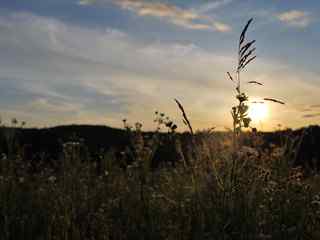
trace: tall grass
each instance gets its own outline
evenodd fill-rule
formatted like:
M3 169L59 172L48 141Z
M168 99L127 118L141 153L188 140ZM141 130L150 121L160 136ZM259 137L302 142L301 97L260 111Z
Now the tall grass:
M242 151L238 156L238 164L233 174L237 181L230 181L232 150L232 139L216 134L196 133L194 149L196 160L186 164L182 161L178 161L175 166L165 166L155 169L150 168L148 162L152 153L148 146L148 140L143 138L134 146L137 151L136 160L125 170L118 165L115 155L111 152L101 156L102 168L99 175L93 158L90 162L75 162L71 165L65 164L59 171L45 168L39 173L31 173L29 164L23 161L17 156L13 159L1 159L0 190L0 231L1 239L171 239L318 239L320 235L320 213L319 176L304 176L300 168L291 168L284 154L284 148L276 147L267 152L258 147L249 151ZM132 135L141 134L133 130Z
M255 54L256 48L254 45L256 42L256 40L247 41L247 32L249 28L253 21L252 17L246 24L242 31L240 35L238 46L237 59L238 60L234 74L227 72L228 78L234 83L236 94L237 105L232 107L231 113L233 121L233 127L234 137L239 136L243 128L249 128L252 120L248 115L249 107L248 103L249 101L249 97L247 93L243 89L243 80L241 77L241 73L247 69L245 68L257 58ZM260 103L265 103L262 101L268 101L284 105L284 102L273 98L265 97ZM263 86L264 84L257 81L251 81L253 80L245 82L248 84L252 84L260 86ZM236 139L234 139L234 143L236 143ZM237 77L232 77L234 75Z
M136 123L134 128L124 119L124 126L132 141L119 156L113 151L99 154L98 159L92 159L84 153L81 143L73 142L64 145L64 156L57 160L59 168L50 168L43 162L39 162L40 167L34 168L28 160L24 159L18 150L12 150L8 156L4 155L0 158L0 240L31 239L69 240L84 239L124 239L262 239L320 239L320 177L316 175L306 176L301 168L292 168L286 154L286 145L262 149L263 141L258 134L245 132L241 135L249 140L251 147L234 148L235 139L230 135L210 131L194 132L186 113L181 103L176 101L191 134L185 135L176 133L177 125L163 113L156 112L156 131L148 137L142 131L142 124ZM240 71L255 58L250 57L254 50L250 48L255 41L245 43L245 35L252 20L249 20L241 35L239 46L239 63L237 69L237 81L229 74L230 79L235 82L239 104L233 109L234 133L241 133L241 128L249 126L250 121L247 115L247 95L241 91ZM155 158L164 164L154 165ZM161 133L161 128L166 128L168 133ZM161 160L155 157L162 152ZM269 97L264 100L279 101ZM172 152L176 153L172 162Z

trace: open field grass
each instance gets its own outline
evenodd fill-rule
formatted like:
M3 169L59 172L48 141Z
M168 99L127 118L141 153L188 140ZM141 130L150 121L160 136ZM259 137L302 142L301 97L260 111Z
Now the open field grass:
M0 41L0 47L4 52L0 80L7 92L1 94L4 113L21 114L38 123L42 119L52 123L61 122L104 121L106 116L111 125L121 116L127 114L129 118L147 115L154 106L164 107L163 99L173 98L187 132L181 133L176 123L177 117L172 118L161 112L155 111L155 131L144 132L142 124L138 122L132 125L124 118L124 130L103 126L77 125L38 129L25 129L26 123L13 118L10 126L5 126L0 119L0 240L199 240L211 239L224 240L320 240L320 127L316 125L295 130L279 128L276 132L262 133L257 128L259 121L262 130L262 120L271 128L280 118L297 126L319 123L315 121L303 122L299 117L303 113L302 120L319 118L320 104L316 102L318 69L313 64L315 49L302 49L287 41L295 38L299 42L308 35L316 36L315 32L294 32L279 41L293 27L303 29L314 21L315 13L295 10L273 13L268 8L242 11L236 6L237 14L230 14L232 21L238 21L238 13L253 14L265 21L257 23L256 31L275 21L289 26L284 30L277 25L268 35L272 42L264 52L270 60L273 51L295 65L290 68L280 61L273 64L260 62L260 70L255 69L254 75L244 75L249 65L256 60L256 41L248 37L253 18L248 21L242 30L237 47L235 68L231 72L224 71L232 58L225 45L233 35L231 25L218 20L220 15L210 11L237 1L215 1L196 8L196 1L186 9L185 3L177 6L169 1L121 0L100 1L81 0L74 6L59 6L59 19L49 18L16 13L0 18L0 32L6 37ZM201 116L205 117L205 126L219 118L218 128L227 130L219 132L214 129L196 130L192 124L193 120L201 127ZM160 20L179 28L184 28L186 32L178 32L173 28L167 29L167 36L161 40L160 35L166 32L164 26L157 29ZM82 8L79 17L90 16L90 22L77 22L75 15L64 16L64 11L70 13ZM196 35L190 32L201 30L227 34L224 38L207 33L194 42ZM110 23L125 27L128 33L104 26L99 30L98 25ZM281 111L275 107L269 115L267 103L280 105L284 111L281 118L275 117ZM179 99L183 99L195 113L191 119ZM302 59L286 55L285 44ZM52 0L48 6L44 2L39 12L55 8ZM211 77L219 78L220 64L226 77L214 82ZM226 127L225 109L232 121L231 128ZM146 18L154 17L153 27L147 28ZM229 90L233 91L235 103L228 102ZM281 88L288 90L289 95L282 101ZM315 78L307 82L297 70L310 77ZM101 9L110 14L88 13ZM130 18L124 18L122 11L130 11ZM261 95L248 87L260 87ZM145 20L141 26L135 21L141 17ZM312 72L299 65L311 65ZM265 86L264 80L271 80L272 84ZM308 44L319 41L310 37ZM290 81L282 81L287 73ZM94 19L104 16L97 24ZM219 84L220 80L231 85ZM168 43L175 40L171 48Z
M291 166L283 145L265 150L259 147L259 139L255 138L255 145L248 147L240 147L236 153L232 149L232 137L221 137L212 133L198 133L193 136L187 148L174 165L165 162L156 168L152 168L151 163L154 152L164 142L159 138L146 139L139 131L132 131L132 140L131 145L136 159L125 168L119 166L119 160L112 151L100 156L99 167L94 159L82 161L80 148L76 144L65 146L65 156L59 160L60 168L48 168L44 162L38 162L40 171L34 172L31 163L24 160L17 154L10 157L1 159L0 172L0 238L6 240L13 239L320 239L320 177L316 174L305 174L302 168ZM181 151L182 146L177 137L175 141L175 148ZM169 139L174 135L168 132Z

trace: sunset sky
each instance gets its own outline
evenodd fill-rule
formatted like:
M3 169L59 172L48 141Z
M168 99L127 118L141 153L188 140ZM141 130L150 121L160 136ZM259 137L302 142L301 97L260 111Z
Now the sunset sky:
M74 123L101 124L120 127L124 118L133 123L140 120L146 129L153 129L154 110L167 113L184 130L179 110L172 99L176 98L182 101L195 129L231 127L230 109L235 104L233 84L226 76L227 71L234 71L237 59L237 44L241 30L249 18L253 17L254 21L248 32L248 38L256 39L257 60L248 66L242 77L243 81L258 81L264 83L264 87L243 84L252 102L269 96L286 102L285 106L267 102L268 114L263 120L253 122L254 126L267 130L275 129L279 125L295 128L307 125L320 123L320 46L320 2L312 0L172 0L39 0L1 0L0 7L0 115L5 122L13 117L26 121L28 126L49 126Z

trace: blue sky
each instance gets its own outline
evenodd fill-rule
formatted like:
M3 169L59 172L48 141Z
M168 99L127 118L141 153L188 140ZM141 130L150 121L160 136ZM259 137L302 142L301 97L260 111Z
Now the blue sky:
M172 99L177 98L183 102L196 128L200 129L215 126L219 128L230 127L231 121L229 110L234 103L232 84L226 79L226 71L233 71L236 61L237 41L242 28L248 19L253 17L254 21L248 33L248 37L257 40L257 60L251 64L243 75L243 80L264 82L264 87L244 86L253 101L265 97L272 97L286 101L286 106L279 106L268 103L269 114L266 118L254 124L266 130L271 130L279 124L294 128L309 124L320 124L320 102L319 98L320 86L318 61L320 36L319 17L320 4L315 1L283 0L262 1L258 0L180 0L173 1L146 0L2 0L0 6L0 106L2 119L16 118L27 121L30 126L49 126L61 124L76 123L105 124L120 127L122 118L127 118L132 122L141 121L147 130L153 128L153 112L157 110L166 112L182 126L179 113Z

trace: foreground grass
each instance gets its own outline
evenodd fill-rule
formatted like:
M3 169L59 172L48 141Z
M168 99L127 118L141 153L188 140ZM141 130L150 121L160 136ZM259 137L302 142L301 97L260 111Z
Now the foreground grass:
M222 148L209 141L203 141L192 146L193 157L187 165L185 161L179 161L175 167L165 166L155 170L150 168L149 155L151 149L141 146L136 161L125 170L119 168L112 153L102 156L102 169L98 175L95 164L64 159L62 168L54 171L44 167L41 172L30 174L29 165L16 158L1 160L0 189L0 239L167 239L320 239L320 201L319 188L320 178L316 175L305 177L300 168L291 168L281 148L276 148L269 152L261 152L257 156L258 150L249 153L243 150L234 155L229 148Z

